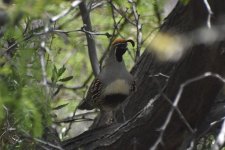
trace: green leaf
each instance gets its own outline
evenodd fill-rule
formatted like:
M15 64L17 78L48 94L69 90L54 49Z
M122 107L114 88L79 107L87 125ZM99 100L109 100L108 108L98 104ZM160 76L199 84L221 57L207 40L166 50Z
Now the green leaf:
M67 104L63 104L56 107L52 108L53 110L57 110L61 109L69 104L70 103L65 103Z
M59 85L57 89L56 90L53 95L55 96L60 92L61 88L63 85Z
M64 65L58 70L57 76L58 78L64 73L66 69Z
M52 82L56 82L58 78L58 72L56 66L54 65L52 72L51 80Z
M68 81L74 78L72 77L74 76L70 76L60 79L59 80L59 81L64 82Z

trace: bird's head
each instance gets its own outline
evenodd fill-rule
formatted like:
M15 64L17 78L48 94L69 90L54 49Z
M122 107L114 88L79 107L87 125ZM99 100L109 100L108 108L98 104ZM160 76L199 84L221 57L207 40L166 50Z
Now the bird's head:
M130 40L121 39L123 38L117 38L119 39L115 39L112 43L112 47L111 47L113 51L115 56L116 56L117 61L120 62L122 61L122 57L124 53L125 53L128 48L127 47L127 43L131 43L134 48L135 44L134 41L129 39Z

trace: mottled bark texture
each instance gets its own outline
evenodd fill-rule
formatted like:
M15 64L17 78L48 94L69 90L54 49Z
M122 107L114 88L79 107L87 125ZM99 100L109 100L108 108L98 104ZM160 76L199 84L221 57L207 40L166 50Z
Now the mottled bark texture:
M149 52L149 48L146 49L132 71L136 78L138 86L136 92L129 96L126 100L116 112L117 123L111 125L106 127L100 127L86 132L79 136L63 142L64 149L77 149L81 147L84 149L139 149L146 150L153 146L162 131L160 129L172 107L162 94L163 93L173 102L177 94L181 84L194 77L201 75L206 72L211 72L219 74L223 76L225 72L225 55L224 51L225 47L224 38L222 40L208 44L196 44L190 47L182 58L176 62L160 62ZM180 110L192 128L198 130L200 125L206 117L212 106L218 93L222 87L223 83L214 77L207 77L190 84L185 87L178 106ZM203 0L190 0L189 4L183 5L180 1L166 19L159 32L174 34L189 34L191 41L195 35L191 35L192 31L203 27L207 27L208 12ZM163 139L163 145L159 144L156 149L159 150L172 150L179 149L191 134L179 115L175 111L167 127L164 132ZM213 12L212 21L212 26L220 25L225 22L225 0L208 0ZM169 76L169 79L160 75L156 76L159 72ZM149 101L155 99L151 104L150 105ZM224 34L223 30L220 34Z

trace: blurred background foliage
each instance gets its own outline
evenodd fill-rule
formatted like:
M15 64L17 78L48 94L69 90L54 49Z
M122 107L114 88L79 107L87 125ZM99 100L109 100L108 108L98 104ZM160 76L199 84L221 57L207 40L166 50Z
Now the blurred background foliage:
M76 107L83 98L93 76L87 49L87 42L85 33L81 31L83 24L80 13L79 7L72 8L70 4L74 1L66 0L4 0L0 2L0 142L1 148L9 149L33 147L35 143L35 138L42 138L45 128L52 125L56 127L61 140L74 136L73 130L71 134L65 134L68 127L68 123L61 123L60 120L73 116ZM117 37L122 37L129 39L137 40L137 29L134 14L132 11L132 3L125 0L116 0L112 1L100 0L95 0L91 1L86 1L88 8L90 8L90 15L93 31L105 35L91 35L95 39L97 52L99 60L103 57L109 46L111 39ZM159 26L163 17L163 12L164 0L155 0L151 1L145 0L136 0L134 3L140 18L139 22L142 26L142 34L141 53L144 49L146 39L151 39ZM133 65L137 47L132 48L130 45L129 52L125 54L125 63L130 70ZM67 14L57 19L57 21L52 21L52 18L67 10L70 10ZM114 37L107 37L105 33L114 34ZM80 129L76 124L72 127L78 130ZM157 17L157 12L161 15Z

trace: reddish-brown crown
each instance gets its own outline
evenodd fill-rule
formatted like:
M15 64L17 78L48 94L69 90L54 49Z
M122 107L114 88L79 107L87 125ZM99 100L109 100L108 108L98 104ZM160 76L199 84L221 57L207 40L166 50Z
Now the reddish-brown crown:
M119 38L115 39L112 43L112 45L115 45L119 43L125 43L130 42L134 48L135 44L134 41L130 39L128 40L126 40L122 38Z
M128 42L124 39L122 38L118 38L116 39L112 42L112 46L113 45L120 43L124 43Z

